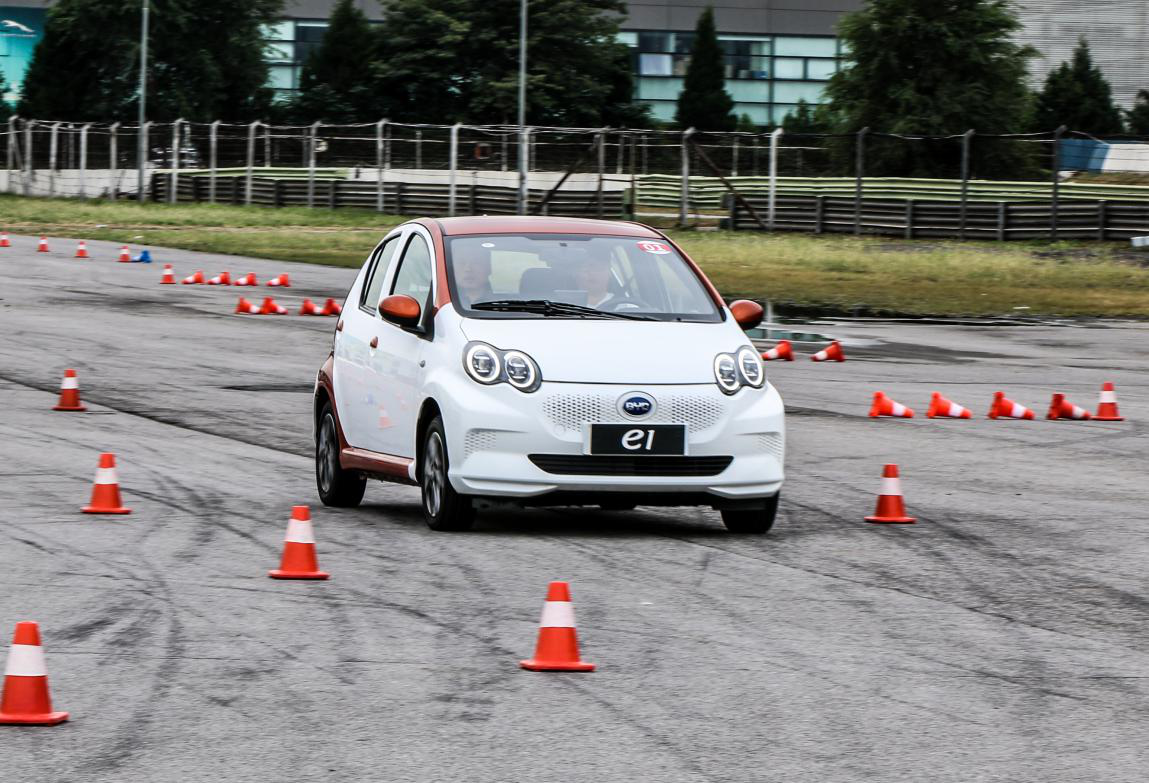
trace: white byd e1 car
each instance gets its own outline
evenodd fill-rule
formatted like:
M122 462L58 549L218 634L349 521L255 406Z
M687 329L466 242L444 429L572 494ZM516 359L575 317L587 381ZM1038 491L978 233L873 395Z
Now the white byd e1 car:
M767 381L760 357L743 331L761 322L762 307L742 300L728 307L699 269L666 235L634 223L539 217L468 217L413 220L391 231L373 251L351 288L335 333L333 351L318 374L314 401L317 485L322 502L331 506L358 506L369 477L421 486L425 521L434 530L463 530L473 523L476 502L511 501L526 505L597 505L613 510L642 505L705 505L717 508L730 531L762 533L773 525L783 478L784 412L780 395Z

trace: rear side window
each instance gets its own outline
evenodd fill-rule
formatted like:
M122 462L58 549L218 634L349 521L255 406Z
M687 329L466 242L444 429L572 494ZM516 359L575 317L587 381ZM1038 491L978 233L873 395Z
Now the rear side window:
M392 295L400 294L410 296L423 306L427 301L431 290L432 272L431 256L425 239L419 234L413 234L400 262L391 291Z
M387 240L377 254L361 296L360 307L374 314L380 302L382 287L387 275L387 271L399 245L399 235Z

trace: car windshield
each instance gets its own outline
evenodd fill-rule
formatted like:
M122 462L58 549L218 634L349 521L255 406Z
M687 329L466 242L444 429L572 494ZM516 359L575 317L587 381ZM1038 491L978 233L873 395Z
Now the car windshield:
M616 236L534 234L448 237L448 279L453 305L465 316L479 318L615 318L635 320L718 322L723 317L700 278L671 245L662 241Z

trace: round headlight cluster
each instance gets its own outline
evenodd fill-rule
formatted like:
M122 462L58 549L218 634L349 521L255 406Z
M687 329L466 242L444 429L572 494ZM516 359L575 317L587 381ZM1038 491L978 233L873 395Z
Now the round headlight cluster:
M723 353L715 357L714 364L715 379L720 389L727 394L734 394L744 386L759 388L765 384L764 369L759 355L749 346L744 346L734 354Z
M535 361L526 353L516 350L501 351L485 343L474 342L468 344L464 351L463 364L468 375L477 382L488 385L504 382L524 392L532 392L539 388L541 381L541 373Z

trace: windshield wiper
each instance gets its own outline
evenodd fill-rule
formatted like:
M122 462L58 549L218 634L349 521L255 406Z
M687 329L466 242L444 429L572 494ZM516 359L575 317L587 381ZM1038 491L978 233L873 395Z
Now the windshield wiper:
M592 307L544 299L522 300L504 299L478 302L470 305L471 309L486 311L536 313L548 317L590 317L612 319L652 321L657 319L645 315L598 310Z

